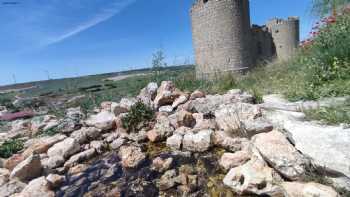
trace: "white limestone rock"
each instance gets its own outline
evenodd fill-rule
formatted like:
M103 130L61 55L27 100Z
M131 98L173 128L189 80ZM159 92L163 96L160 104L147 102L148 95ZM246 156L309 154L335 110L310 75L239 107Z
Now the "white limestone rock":
M90 116L89 119L86 120L86 124L89 126L98 128L104 131L107 130L113 129L115 126L115 115L111 112L105 111L103 111L95 115Z
M236 136L249 136L250 134L244 129L245 127L244 122L251 122L262 116L261 110L258 106L246 103L235 103L231 104L221 105L215 112L216 121L220 129L226 132Z
M76 153L80 150L80 146L78 142L73 138L70 138L70 137L56 144L49 149L47 153L49 157L60 156L64 158L68 158L72 155Z
M212 130L202 130L197 133L195 133L189 132L184 135L183 142L183 149L188 151L197 152L204 152L208 150L212 145L212 141L211 139L213 132Z
M279 127L285 130L289 133L296 148L298 150L312 159L312 163L317 166L324 168L328 171L336 172L342 174L347 177L350 177L350 129L345 129L339 126L332 126L322 125L315 122L308 122L303 119L304 115L303 113L276 110L274 111L266 111L263 115L277 127ZM329 158L331 154L332 159Z
M224 185L230 188L236 193L240 195L249 194L263 195L276 196L283 196L283 190L277 183L282 180L277 173L271 168L261 159L257 157L253 157L252 159L243 165L235 168L232 168L224 178L223 181Z
M258 149L260 153L263 157L274 169L280 173L285 177L291 180L297 180L301 178L305 174L306 168L309 164L309 161L293 147L287 139L281 132L277 131L273 131L268 133L263 133L255 135L252 140L253 145Z

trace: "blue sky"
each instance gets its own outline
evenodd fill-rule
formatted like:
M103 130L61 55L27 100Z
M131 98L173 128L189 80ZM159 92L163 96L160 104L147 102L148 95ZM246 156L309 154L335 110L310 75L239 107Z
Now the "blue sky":
M169 64L179 64L193 60L193 54L189 10L193 0L15 0L20 3L16 5L2 4L10 1L0 0L0 85L14 83L13 75L20 82L47 79L48 75L52 78L59 78L101 73L148 67L151 62L151 56L154 51L160 48L164 50ZM301 34L304 39L311 28L313 19L309 13L311 0L251 0L251 16L253 24L263 24L269 19L274 17L301 16Z

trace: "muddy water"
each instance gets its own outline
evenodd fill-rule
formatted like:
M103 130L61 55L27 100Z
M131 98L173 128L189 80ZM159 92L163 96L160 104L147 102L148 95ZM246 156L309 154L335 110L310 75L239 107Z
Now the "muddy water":
M81 173L76 175L72 175L66 174L66 183L56 191L56 196L68 197L89 196L97 197L104 196L119 197L117 196L127 197L131 196L140 197L173 196L199 196L227 197L236 196L221 183L225 173L219 167L218 161L224 151L220 149L214 149L206 153L185 154L181 153L173 153L163 144L158 144L146 143L141 146L147 154L147 159L136 169L126 169L121 166L120 159L115 152L109 152L87 163L89 167ZM197 175L198 179L196 187L191 193L186 193L177 187L164 191L160 191L157 187L157 180L163 175L151 169L151 164L153 159L158 156L165 158L172 157L174 161L171 169L176 169L177 173L186 169L193 175Z

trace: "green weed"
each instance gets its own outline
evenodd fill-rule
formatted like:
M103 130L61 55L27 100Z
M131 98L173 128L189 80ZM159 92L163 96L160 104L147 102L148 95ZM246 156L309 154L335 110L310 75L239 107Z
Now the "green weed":
M346 106L330 107L323 107L318 109L305 111L306 117L311 120L319 120L327 124L339 124L341 123L350 124L350 105L344 105Z
M12 139L5 141L0 147L0 157L3 158L8 158L20 151L24 148L24 141L19 139Z
M154 115L154 113L152 109L141 102L137 102L136 104L131 107L130 111L126 116L122 118L123 126L126 129L130 132L136 132L140 125L141 124L145 124L152 119L153 119Z

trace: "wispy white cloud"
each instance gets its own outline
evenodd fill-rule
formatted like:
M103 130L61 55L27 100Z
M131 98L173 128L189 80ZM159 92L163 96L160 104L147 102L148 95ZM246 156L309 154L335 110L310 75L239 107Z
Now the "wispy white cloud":
M114 16L119 13L132 3L136 1L137 0L121 0L117 2L116 2L110 7L103 9L100 13L96 13L92 18L87 21L84 21L76 26L67 31L60 35L47 39L46 42L42 43L42 46L46 46L61 42L84 31L97 25L105 21L106 21Z
M5 8L0 6L0 23L2 28L0 28L0 44L0 51L8 55L19 54L25 54L43 49L48 46L62 42L102 23L110 19L115 16L137 0L50 0L40 1L29 0L19 6L10 8Z

